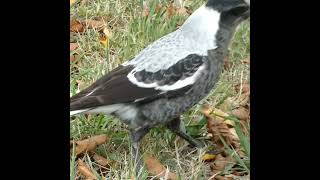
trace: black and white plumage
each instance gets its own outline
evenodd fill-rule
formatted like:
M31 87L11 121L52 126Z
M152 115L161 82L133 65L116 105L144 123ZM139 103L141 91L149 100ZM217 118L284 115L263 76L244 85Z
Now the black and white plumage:
M249 2L242 0L209 0L206 4L202 6L193 13L179 29L159 39L137 54L135 58L119 66L87 88L70 99L70 115L86 112L89 113L102 113L114 115L129 126L133 143L133 150L138 154L138 143L151 128L159 124L168 124L166 126L195 146L201 146L200 142L192 138L185 133L183 124L180 120L179 116L184 112L193 106L208 94L218 80L223 64L223 60L227 52L228 45L238 24L249 17Z

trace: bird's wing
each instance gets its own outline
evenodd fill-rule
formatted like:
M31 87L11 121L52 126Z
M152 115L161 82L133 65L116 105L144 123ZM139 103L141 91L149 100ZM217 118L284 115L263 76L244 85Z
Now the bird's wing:
M135 70L140 71L147 68L149 72L156 72L162 69L168 69L182 59L186 57L191 54L196 54L204 56L208 56L207 55L208 50L217 48L214 44L214 40L208 39L205 43L201 43L197 42L197 38L193 37L194 33L185 34L179 29L163 37L152 43L135 56L135 58L123 64L124 65L131 65L135 66ZM201 36L198 33L197 36Z
M71 111L97 107L102 106L121 103L141 103L161 97L165 97L169 98L181 93L185 93L201 75L205 68L204 59L202 55L191 54L176 63L167 69L160 69L155 72L149 72L147 68L139 71L133 70L136 68L132 65L122 66L122 65L112 71L81 92L70 99L70 109Z

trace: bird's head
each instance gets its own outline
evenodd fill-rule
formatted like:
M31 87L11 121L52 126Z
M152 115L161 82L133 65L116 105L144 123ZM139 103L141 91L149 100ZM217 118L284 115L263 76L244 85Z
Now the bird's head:
M220 12L221 13L221 17L220 22L222 25L235 27L243 21L249 18L250 16L250 0L209 0L206 4L206 6Z

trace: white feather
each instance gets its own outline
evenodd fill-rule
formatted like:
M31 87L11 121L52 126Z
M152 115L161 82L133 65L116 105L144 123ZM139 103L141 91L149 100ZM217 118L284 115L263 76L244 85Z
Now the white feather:
M133 73L131 73L127 76L130 81L134 84L140 87L145 88L153 88L157 90L166 91L176 90L192 84L195 82L201 73L201 72L205 67L205 65L201 65L198 70L191 76L182 80L180 80L171 85L169 85L159 86L156 82L148 84L146 84L142 82L138 82Z
M101 106L94 109L92 109L88 112L93 113L98 113L109 114L113 113L118 110L125 107L125 105L123 104L115 104L111 105Z
M205 6L202 6L193 13L186 21L181 28L159 39L140 52L135 58L130 61L123 64L124 66L128 65L132 65L135 67L132 72L138 71L145 70L149 72L156 72L162 69L167 69L174 65L180 60L191 54L195 54L202 55L206 56L208 50L214 49L217 47L215 41L215 36L219 28L220 13L219 12Z

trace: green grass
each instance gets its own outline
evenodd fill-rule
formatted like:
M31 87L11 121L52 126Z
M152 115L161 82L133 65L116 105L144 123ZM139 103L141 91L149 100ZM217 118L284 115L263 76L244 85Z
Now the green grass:
M132 58L136 54L153 41L175 30L177 26L182 24L187 17L183 16L175 16L168 19L164 13L164 9L158 13L151 14L149 17L141 17L142 5L141 1L137 0L124 1L120 0L91 0L83 5L77 4L72 5L71 10L71 18L80 20L100 18L104 18L106 21L112 34L109 49L102 46L99 41L99 32L93 29L87 29L84 34L71 33L71 41L79 43L79 48L73 52L77 54L77 60L70 64L70 95L77 93L78 88L77 80L83 83L82 88L87 86L120 64ZM112 139L106 144L100 146L95 150L99 154L106 157L112 161L110 172L106 175L107 179L129 179L132 174L132 165L129 147L130 143L126 126L113 117L101 115L90 115L88 118L83 115L77 117L71 123L70 135L72 139L78 140L95 135L106 134ZM208 179L210 170L209 166L201 161L201 157L206 149L192 152L184 152L188 143L178 138L167 129L160 127L152 130L142 141L141 148L142 152L149 152L156 155L159 160L170 168L170 171L177 173L183 179ZM214 107L221 105L228 97L238 97L233 87L243 81L250 81L249 77L250 73L249 66L240 62L242 60L250 56L250 29L249 22L244 22L238 29L230 47L229 59L232 65L229 70L224 71L218 84L208 97L183 115L183 118L187 125L197 125L202 118L200 111L200 105L206 103ZM249 141L247 135L237 131L248 158L242 159L231 149L226 150L232 154L240 168L249 171L250 167L249 158ZM79 179L79 175L76 168L77 166L76 159L73 154L70 160L70 179ZM95 163L90 161L89 156L83 156L84 161L97 175L101 175ZM195 1L189 0L185 2L187 7L192 11L198 7L204 2L203 0ZM202 135L207 133L206 128L202 127L197 133ZM160 2L164 5L168 4L169 0L163 0ZM147 178L147 172L143 172L143 179Z

